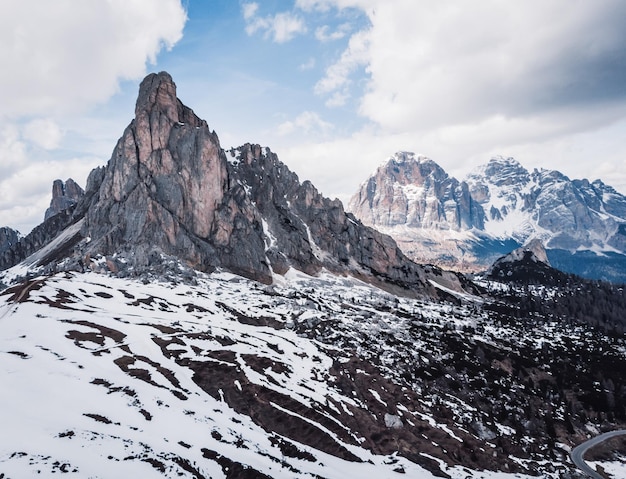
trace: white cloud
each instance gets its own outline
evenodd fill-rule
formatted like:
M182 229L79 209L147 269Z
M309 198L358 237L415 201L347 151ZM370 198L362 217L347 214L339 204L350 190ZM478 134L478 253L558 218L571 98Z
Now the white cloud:
M23 133L24 138L41 148L48 150L52 150L58 147L63 136L63 132L56 122L50 119L37 119L31 121L24 126Z
M372 26L369 30L367 49L363 54L371 80L362 101L361 113L390 131L419 130L456 123L479 122L495 115L517 117L555 111L575 104L583 107L614 99L625 100L623 85L626 78L626 56L621 46L626 39L619 19L626 11L626 4L608 0L597 3L572 3L566 0L539 3L484 1L469 8L460 2L418 2L400 0L380 4L369 14ZM334 85L332 70L320 84Z
M331 108L335 108L344 106L347 102L350 97L350 95L346 88L342 91L337 91L333 92L331 96L324 103L326 107Z
M272 15L262 17L258 15L258 4L254 3L247 3L242 6L243 17L246 22L245 32L250 36L260 31L264 32L264 38L270 38L277 43L284 43L290 41L296 36L307 32L307 28L305 23L301 17L290 12L283 12Z
M277 131L280 136L283 136L291 134L295 132L303 132L309 134L313 133L324 134L328 133L332 129L333 125L330 123L323 120L316 112L306 111L299 115L292 121L286 121L279 125Z
M26 156L26 146L21 139L19 130L15 125L7 124L0 124L0 178L5 178L12 174L17 169L25 164ZM0 194L2 194L2 188L0 188Z
M254 3L247 3L243 4L242 8L243 16L246 21L250 20L254 17L255 17L259 7L258 3L252 2Z
M272 26L274 41L278 43L283 43L290 40L299 34L305 33L307 29L302 19L287 12L276 14L273 19Z
M335 41L343 38L349 33L350 29L350 24L345 23L340 25L336 31L330 32L330 28L328 25L324 25L317 28L315 32L315 36L318 41L325 42Z
M0 76L0 102L3 116L52 115L76 110L108 99L116 91L119 79L137 79L145 73L146 62L155 62L157 53L164 48L171 48L181 37L187 15L179 0L94 0L87 2L80 0L66 0L62 2L32 1L2 2L0 6L0 61L4 74Z
M329 11L335 2L332 0L296 0L296 7L308 12L314 11L325 12Z
M315 84L315 93L321 95L333 92L346 87L351 81L350 76L359 68L367 65L369 58L369 41L370 33L368 29L354 34L350 39L348 46L341 56L339 60L326 69L325 76Z

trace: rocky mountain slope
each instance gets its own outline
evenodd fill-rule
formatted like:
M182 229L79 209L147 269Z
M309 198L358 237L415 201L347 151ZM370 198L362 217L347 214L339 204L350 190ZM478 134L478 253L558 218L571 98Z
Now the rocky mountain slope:
M66 268L81 269L99 266L92 262L96 257L107 256L107 269L138 275L160 263L162 255L177 257L196 270L211 271L219 267L265 283L272 283L273 273L281 273L292 267L310 274L325 270L355 276L390 289L398 288L412 295L437 294L427 277L444 275L454 288L462 289L463 278L434 268L419 266L406 258L391 238L363 224L344 212L342 204L323 197L310 182L302 183L269 149L248 144L227 153L221 148L216 134L176 97L176 88L170 76L163 72L147 76L141 84L134 118L118 142L107 166L96 169L89 176L85 192L76 205L48 219L59 224L42 228L53 237L63 228L72 227L76 230L62 246L61 254L50 251L36 260L39 264L48 263L52 269L62 257ZM8 268L42 246L36 234L5 253L0 266Z
M307 478L387 477L519 479L533 477L576 478L568 453L572 446L600 430L626 428L626 295L623 288L567 276L559 283L516 283L519 262L544 260L538 247L502 262L508 273L470 280L461 275L411 262L388 236L366 226L291 172L269 149L252 144L224 152L215 133L176 97L175 85L167 73L149 75L141 84L135 117L119 141L108 164L92 172L80 200L45 221L2 253L0 305L0 477L40 477L61 473L74 477ZM465 209L469 187L455 183L426 163L410 174L431 179L431 191L448 191L439 221L464 225L481 208L479 204L452 215L451 201ZM605 467L613 467L623 456L611 455Z
M19 232L8 227L0 227L0 255L5 251L10 249L16 244L17 244L20 238L20 234Z
M533 239L539 239L545 244L549 257L557 268L591 277L616 281L626 281L626 224L626 197L600 181L571 180L560 172L547 170L529 172L513 158L493 158L486 165L476 168L461 182L450 177L431 160L402 152L391 157L364 183L350 201L348 209L367 224L380 228L395 238L406 253L417 261L430 262L459 270L476 271L485 269L498 257ZM431 174L414 174L426 168Z
M325 273L315 278L292 271L271 288L227 273L195 274L195 284L140 281L93 273L59 273L13 286L0 294L0 380L0 418L5 432L0 440L0 471L7 477L32 477L64 472L69 477L224 477L319 478L376 477L528 478L533 477L560 478L577 477L568 457L568 448L599 428L625 427L624 339L584 322L562 322L545 314L520 311L518 298L509 303L462 295L457 302L435 302L397 297L357 280ZM500 291L498 283L484 283L485 287Z

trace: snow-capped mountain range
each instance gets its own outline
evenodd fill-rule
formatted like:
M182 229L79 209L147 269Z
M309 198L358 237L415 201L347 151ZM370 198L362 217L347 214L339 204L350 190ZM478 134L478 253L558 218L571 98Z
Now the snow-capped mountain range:
M25 237L0 229L0 479L64 475L77 478L182 477L197 479L398 477L471 479L576 478L576 468L568 457L572 447L603 430L626 429L626 292L616 285L586 281L550 268L539 240L507 256L483 277L474 278L411 261L389 236L367 226L294 173L269 149L251 143L228 151L221 149L217 134L177 98L174 80L165 72L149 75L140 86L135 116L120 138L107 165L91 172L84 191L55 181L49 217ZM427 160L395 173L423 179L423 189L411 188L411 200L428 198L397 221L428 221L461 234L487 223L482 204L472 197L469 184L456 182ZM625 456L610 449L601 459L606 472L621 474ZM443 199L443 214L431 200L434 195Z
M348 209L364 222L392 235L409 256L420 262L429 262L464 271L482 271L499 256L533 239L542 241L552 262L557 268L595 278L626 281L626 271L622 267L626 262L626 197L601 181L571 180L560 172L541 169L530 172L514 159L498 157L475 169L461 182L451 177L431 159L400 151L388 159L362 185L350 201Z

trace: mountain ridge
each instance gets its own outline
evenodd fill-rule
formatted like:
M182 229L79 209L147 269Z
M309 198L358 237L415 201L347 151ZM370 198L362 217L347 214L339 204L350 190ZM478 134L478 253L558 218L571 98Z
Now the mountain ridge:
M441 185L455 185L456 190L467 191L467 200L461 201L451 195L452 188L432 188L424 178L415 177L413 182L399 181L391 169L400 168L408 172L424 161L411 153L399 152L388 159L364 182L350 200L348 209L367 224L377 227L394 237L408 256L419 262L430 262L452 269L469 272L484 271L497 258L534 239L542 241L557 268L594 278L626 282L626 274L621 274L612 267L613 258L601 261L584 273L582 261L578 269L572 267L570 258L585 251L601 255L611 254L626 257L626 197L600 180L571 180L560 172L545 169L529 172L514 158L495 157L485 164L475 168L461 181L451 178L437 165ZM433 215L418 223L408 220L407 212L421 208L426 204L436 210L439 218L462 216L477 219L463 222L432 222ZM411 198L407 191L420 192ZM396 162L401 155L405 161Z
M314 275L325 269L340 274L349 274L388 289L396 289L410 295L441 295L427 279L432 276L445 277L445 282L459 290L469 284L462 277L431 266L420 266L407 259L391 238L363 224L345 212L341 203L324 198L309 181L303 182L268 149L250 143L227 153L221 147L216 133L177 98L175 85L169 73L149 74L140 84L134 118L118 141L107 165L93 170L88 177L85 192L76 203L46 220L49 227L38 227L18 245L4 252L2 268L16 264L70 225L80 222L80 235L68 235L72 242L59 246L72 251L62 267L82 270L95 268L136 275L162 264L162 255L180 259L190 268L207 272L222 268L269 285L277 274L283 274L292 267ZM51 252L36 260L49 262L53 271L58 256ZM93 260L106 256L104 264Z

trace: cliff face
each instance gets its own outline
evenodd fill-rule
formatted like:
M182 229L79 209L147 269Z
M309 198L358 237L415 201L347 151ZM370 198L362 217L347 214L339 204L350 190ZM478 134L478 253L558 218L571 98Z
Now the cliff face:
M349 210L366 223L379 227L406 226L410 228L460 231L475 228L482 229L484 213L481 207L471 196L467 184L449 176L440 166L430 159L405 152L398 152L384 163L360 188L349 203Z
M269 275L268 265L260 265L251 256L262 246L253 230L262 231L260 220L243 196L235 209L236 198L243 193L236 188L229 189L227 164L216 134L209 129L208 125L177 99L175 85L167 73L149 75L141 84L134 119L121 137L106 168L92 172L87 190L88 202L81 207L85 212L84 236L92 238L92 242L87 249L89 253L109 255L131 250L136 267L148 266L156 251L181 258L193 268L208 271L218 266L226 266L266 282ZM228 255L227 251L238 247L243 237L254 243L236 255Z
M59 179L55 180L52 187L52 197L49 208L45 212L44 220L46 220L73 206L81 199L84 194L83 189L72 179L70 178L65 182Z
M269 284L276 274L283 274L292 268L314 275L324 270L343 275L351 275L390 290L401 289L406 295L437 294L428 279L433 276L460 290L463 282L456 275L416 264L407 259L390 237L364 225L343 209L341 202L323 197L309 181L302 182L268 149L250 143L226 153L221 147L216 133L177 98L175 85L168 73L150 74L141 84L134 117L119 140L107 165L93 170L88 179L85 192L76 205L51 218L59 225L32 243L43 247L66 226L75 224L83 240L76 244L58 246L63 252L46 251L42 258L72 257L68 263L80 268L103 268L135 274L154 270L170 256L196 270L209 272L221 268ZM36 247L29 247L12 253L10 263L20 261Z

